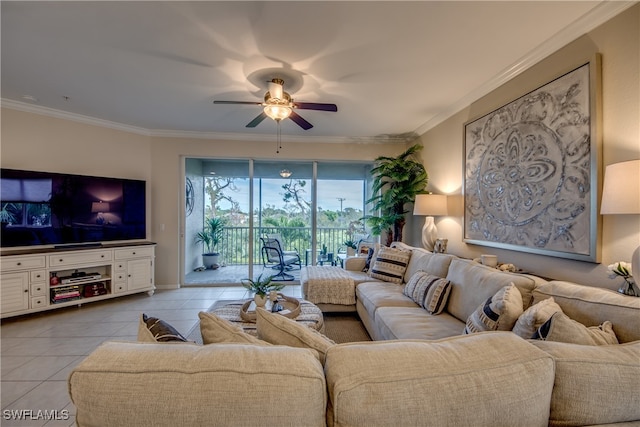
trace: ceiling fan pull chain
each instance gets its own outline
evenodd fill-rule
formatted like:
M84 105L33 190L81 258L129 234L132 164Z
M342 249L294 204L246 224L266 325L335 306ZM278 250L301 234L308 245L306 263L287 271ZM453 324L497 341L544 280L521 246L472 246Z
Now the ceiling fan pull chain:
M282 149L281 136L281 127L280 122L281 124L281 120L277 120L277 147L276 154L278 154L280 153L280 149Z

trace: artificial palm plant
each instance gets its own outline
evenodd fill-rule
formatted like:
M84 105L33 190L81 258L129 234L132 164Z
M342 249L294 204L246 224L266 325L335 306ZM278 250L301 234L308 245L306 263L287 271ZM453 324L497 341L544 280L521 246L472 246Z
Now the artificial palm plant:
M425 194L428 181L428 174L416 154L422 149L422 145L416 144L395 158L382 156L375 159L375 165L371 172L373 179L372 190L375 195L366 201L373 204L373 211L379 212L379 216L372 215L364 217L375 236L387 231L387 246L396 241L401 241L403 229L406 221L404 216L409 212L405 206L414 202L417 194Z

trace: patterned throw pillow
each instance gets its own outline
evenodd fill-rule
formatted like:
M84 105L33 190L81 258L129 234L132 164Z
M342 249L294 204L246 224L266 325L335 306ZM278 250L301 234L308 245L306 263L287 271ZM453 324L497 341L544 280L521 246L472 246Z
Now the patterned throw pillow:
M188 342L188 340L183 336L172 326L166 322L154 317L149 317L143 313L140 318L138 330L138 342L169 342L173 341L182 342Z
M466 334L485 331L507 331L511 330L521 314L523 313L523 305L521 293L513 283L504 287L482 304L471 314L467 320L464 332Z
M442 312L446 306L451 287L450 282L446 279L430 275L423 271L417 271L410 279L404 289L403 293L423 308L430 314L436 315Z
M371 262L375 252L375 249L373 248L369 248L368 250L367 257L365 263L365 265L362 271L364 272L368 272L370 270L371 266Z
M562 312L555 312L550 319L546 322L533 334L532 338L542 340L584 345L610 345L619 343L613 329L611 321L606 321L599 326L588 327L568 317Z
M404 251L399 249L382 246L376 252L372 267L369 273L370 277L397 284L402 284L404 275L411 255L411 251Z
M539 302L531 306L518 318L513 328L513 332L517 335L525 339L530 339L539 327L546 322L557 312L562 312L561 308L555 301L553 297L550 297Z

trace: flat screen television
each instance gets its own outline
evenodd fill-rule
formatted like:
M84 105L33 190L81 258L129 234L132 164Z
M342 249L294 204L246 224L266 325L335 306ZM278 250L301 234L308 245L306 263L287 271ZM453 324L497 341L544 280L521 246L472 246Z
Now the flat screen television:
M43 246L66 247L73 245L98 244L105 242L136 240L146 239L146 181L8 169L2 168L0 172L0 223L1 227L0 246L4 248Z

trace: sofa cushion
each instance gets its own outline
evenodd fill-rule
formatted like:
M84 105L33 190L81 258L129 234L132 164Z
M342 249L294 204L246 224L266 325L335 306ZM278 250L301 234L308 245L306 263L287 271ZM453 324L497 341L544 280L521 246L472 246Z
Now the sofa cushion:
M440 277L430 275L425 272L419 271L412 276L404 287L403 294L409 297L418 305L426 310L430 314L436 315L441 313L445 308L450 290L450 282Z
M551 401L550 426L574 426L595 425L633 421L640 422L640 406L637 401L640 393L640 342L609 346L590 346L544 341L529 341L534 345L551 355L555 360L555 382Z
M412 252L404 250L382 246L375 252L372 266L369 272L370 277L393 283L399 284L403 283L405 272Z
M327 415L329 425L342 426L417 426L422 425L445 426L547 426L554 375L553 358L509 332L489 332L429 342L405 341L341 344L332 347L327 353L325 368L330 404Z
M293 320L279 314L270 312L262 308L257 308L256 312L257 320L257 330L259 338L272 344L312 349L318 352L320 357L320 361L324 363L325 354L328 349L336 343L322 334L312 329Z
M378 308L384 306L396 306L417 308L416 303L410 298L403 294L403 287L385 282L366 282L356 286L356 295L357 299L367 311L371 317L375 317L375 313Z
M139 319L137 340L141 342L187 342L188 340L178 331L168 323L155 317L150 317L143 313L142 313Z
M411 276L418 271L423 271L429 274L440 277L446 278L451 261L456 257L450 254L431 253L415 247L412 251L410 260L407 267L405 274L404 282L407 283Z
M499 290L496 294L489 298L475 310L467 320L464 330L464 334L475 333L485 331L511 331L518 318L523 312L521 295L517 287L512 283Z
M557 312L535 332L532 338L536 339L586 345L607 345L618 344L618 341L613 330L611 322L607 321L598 326L587 327L576 321L571 319L562 312Z
M212 313L206 312L199 312L200 325L200 329L203 340L203 344L226 343L234 343L251 344L265 346L269 346L270 344L244 332L240 326L234 325L230 322Z
M530 339L536 331L556 313L562 311L561 307L557 304L553 298L548 298L529 307L517 320L513 328L513 332L517 335L525 339Z
M452 287L447 308L448 312L464 322L478 306L492 296L499 290L510 283L514 283L520 292L523 300L523 310L529 306L533 289L535 285L534 280L525 276L501 271L469 260L453 259L449 268L447 278L451 283Z
M377 309L374 319L374 324L380 339L388 340L403 339L417 339L432 340L445 338L453 336L460 335L464 327L464 323L447 313L446 312L436 316L431 315L421 308L415 305L412 307L402 307L384 306Z
M326 382L322 366L309 350L288 347L227 344L198 346L139 343L107 342L98 347L71 372L68 382L68 391L75 406L77 426L156 426L161 427L218 425L225 426L242 426L255 425L257 420L277 420L280 425L324 426L327 401Z
M538 285L533 293L535 303L552 296L564 313L571 318L587 326L599 325L608 320L613 324L613 328L620 343L640 340L640 298L626 296L611 290L580 285L571 282L554 281Z

